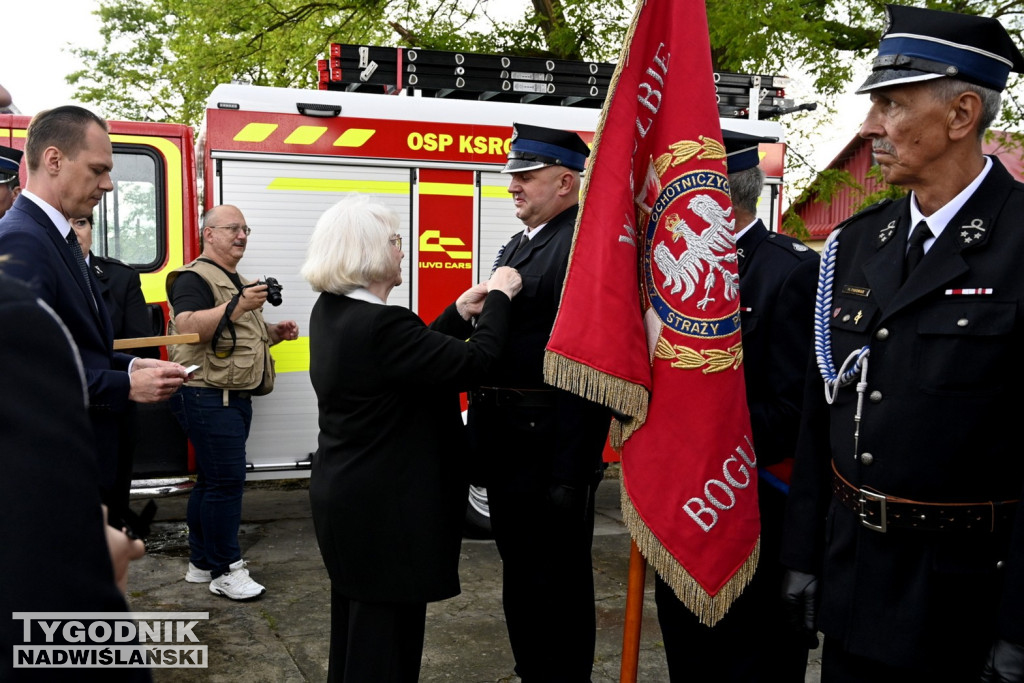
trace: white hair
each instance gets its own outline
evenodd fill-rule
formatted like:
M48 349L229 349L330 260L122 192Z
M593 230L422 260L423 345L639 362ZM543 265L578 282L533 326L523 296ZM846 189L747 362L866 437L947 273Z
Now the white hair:
M325 211L318 220L311 237L306 259L300 272L316 291L343 295L360 287L367 287L373 283L386 280L394 275L394 259L389 240L399 227L399 218L393 210L370 201L368 196L352 193Z

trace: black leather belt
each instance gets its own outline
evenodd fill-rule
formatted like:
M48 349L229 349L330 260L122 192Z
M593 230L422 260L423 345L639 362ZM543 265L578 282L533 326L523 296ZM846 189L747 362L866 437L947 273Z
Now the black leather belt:
M230 396L238 398L247 399L252 397L252 390L227 390ZM222 394L225 390L225 389L213 387L189 387L201 391L216 392Z
M544 408L555 407L555 389L524 389L493 387L480 387L469 393L469 404L475 406L536 408Z
M993 533L998 525L1010 523L1016 515L1018 500L978 502L968 503L938 503L915 501L892 496L862 488L856 488L838 473L833 462L833 495L846 507L858 514L862 525L872 530L884 533L891 528L911 529L925 531L961 531Z

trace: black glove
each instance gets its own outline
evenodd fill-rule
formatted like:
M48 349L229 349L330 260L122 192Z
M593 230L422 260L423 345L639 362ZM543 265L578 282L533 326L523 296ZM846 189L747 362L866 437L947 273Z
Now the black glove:
M1005 640L997 640L991 650L982 672L980 683L1024 683L1024 645L1009 642Z
M586 485L572 486L565 484L554 484L549 487L547 497L550 504L561 511L582 519L586 518L590 493L590 487Z
M813 575L793 570L786 570L783 575L782 592L781 596L790 622L799 632L806 634L806 641L808 649L816 649L819 644L816 625L816 608L818 596L818 579Z

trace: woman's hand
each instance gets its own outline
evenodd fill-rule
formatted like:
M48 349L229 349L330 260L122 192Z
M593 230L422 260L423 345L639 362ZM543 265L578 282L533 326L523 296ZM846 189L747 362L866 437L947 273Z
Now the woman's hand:
M473 316L477 316L482 312L484 301L488 292L487 283L479 283L464 292L456 301L456 308L460 316L465 320L470 320Z
M522 287L522 280L520 275L516 269L508 266L503 266L495 270L487 284L488 291L496 289L502 291L511 299L517 295Z

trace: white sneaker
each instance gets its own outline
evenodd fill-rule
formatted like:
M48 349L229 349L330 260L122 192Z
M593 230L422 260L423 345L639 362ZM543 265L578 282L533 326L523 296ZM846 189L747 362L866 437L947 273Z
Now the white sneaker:
M211 580L209 588L212 593L222 595L234 600L246 600L257 597L265 592L265 587L252 580L243 560L239 560L229 566L229 571Z
M200 569L190 562L189 561L188 569L184 578L186 582L197 583L209 583L212 579L211 571Z

